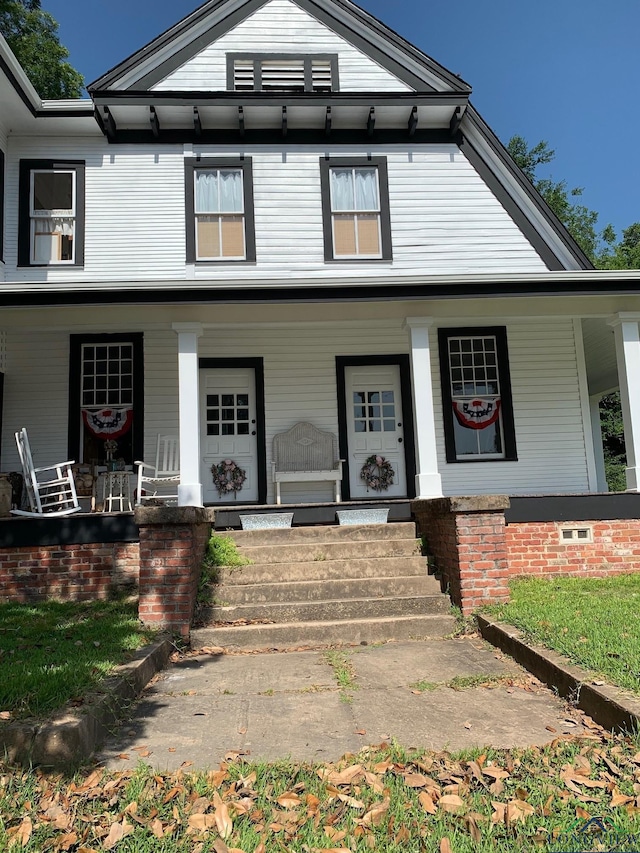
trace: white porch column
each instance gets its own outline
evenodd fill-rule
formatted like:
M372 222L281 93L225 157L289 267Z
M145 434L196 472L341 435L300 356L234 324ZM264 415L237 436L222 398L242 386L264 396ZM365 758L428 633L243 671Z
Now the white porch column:
M172 325L178 336L179 419L180 455L180 483L178 487L178 506L203 506L203 489L200 479L200 438L198 340L203 330L200 323L176 323Z
M628 491L638 491L640 483L638 464L640 460L640 333L638 322L640 315L621 313L608 322L614 328L618 371L627 460L626 477Z
M430 352L429 331L434 321L430 318L410 318L405 319L404 327L408 329L411 349L411 378L413 398L416 463L415 489L417 498L439 497L443 495L441 477L438 471Z

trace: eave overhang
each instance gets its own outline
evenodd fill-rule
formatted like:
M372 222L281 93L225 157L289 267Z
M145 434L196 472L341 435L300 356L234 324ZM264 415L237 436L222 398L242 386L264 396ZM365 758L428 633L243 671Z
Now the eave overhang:
M287 134L318 135L340 141L334 134L361 132L370 138L384 140L389 133L400 134L406 138L444 130L447 136L455 135L468 104L468 95L460 92L396 93L387 92L355 93L346 92L308 93L130 91L110 91L93 91L96 121L110 142L168 142L191 141L195 138L212 143L255 135L255 142L270 142Z
M347 278L339 275L321 281L300 277L236 281L231 287L223 275L219 280L183 280L112 282L52 283L35 282L7 283L0 285L0 307L37 307L62 305L191 304L239 303L243 304L361 302L518 297L537 297L640 296L640 271L587 271L580 270L548 273L455 275L424 276L410 275L389 278L372 276ZM584 313L583 305L576 306L576 317Z

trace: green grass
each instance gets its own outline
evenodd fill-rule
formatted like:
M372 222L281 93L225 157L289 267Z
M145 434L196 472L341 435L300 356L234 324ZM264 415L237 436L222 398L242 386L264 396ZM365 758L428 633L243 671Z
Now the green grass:
M341 650L325 650L324 655L325 662L332 667L336 681L340 690L340 697L343 702L350 703L353 699L353 691L357 690L358 686L355 680L356 676L355 669L349 652Z
M35 604L0 603L0 712L10 712L10 718L45 717L71 700L81 701L86 693L99 687L101 681L118 665L127 661L134 651L152 639L153 633L142 628L137 617L137 603L118 601L82 603L62 603L49 601Z
M213 533L210 537L204 557L197 593L197 602L202 605L211 605L215 603L213 587L220 582L220 567L235 568L249 564L251 561L240 554L236 544L232 538Z
M90 769L72 778L0 766L0 850L7 850L15 839L26 841L10 849L27 852L117 849L118 853L216 853L227 849L245 853L290 853L341 849L352 852L413 853L523 853L531 851L640 849L640 821L634 782L640 771L638 741L594 730L588 739L563 738L543 747L509 750L472 750L455 755L404 750L394 744L365 749L334 764L247 763L236 753L229 753L219 770L203 773L159 772L142 765L118 774ZM598 845L592 836L583 836L579 848L567 843L592 816L601 818L611 838L634 837L628 846Z
M640 694L640 573L601 579L562 578L554 579L525 578L513 583L511 603L489 608L490 615L520 628L529 639L565 655L575 663L619 686Z

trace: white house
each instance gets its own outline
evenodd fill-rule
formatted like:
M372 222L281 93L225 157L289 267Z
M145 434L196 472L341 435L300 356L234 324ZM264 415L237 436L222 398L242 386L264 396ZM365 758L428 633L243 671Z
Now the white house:
M640 285L638 273L596 272L469 102L471 87L348 0L211 0L89 86L90 101L42 102L0 37L0 182L3 218L0 272L2 403L1 469L18 468L13 433L26 425L41 465L71 458L87 464L105 461L104 439L110 430L126 463L153 458L158 433L180 434L182 505L226 503L214 486L210 466L230 458L247 474L234 503L274 503L270 466L273 436L304 420L336 436L344 466L343 498L353 500L489 493L541 495L606 491L597 406L599 396L619 386L622 392L630 490L637 490L640 449ZM332 483L283 484L286 503L331 502ZM371 455L384 457L395 473L386 489L368 491L361 469Z

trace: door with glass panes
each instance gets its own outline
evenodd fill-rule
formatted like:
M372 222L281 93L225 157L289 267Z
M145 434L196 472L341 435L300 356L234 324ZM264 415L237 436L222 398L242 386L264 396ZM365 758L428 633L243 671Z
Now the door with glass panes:
M396 364L345 366L345 382L350 495L352 499L367 498L404 497L407 493L405 452L400 375L400 367ZM369 457L381 457L393 467L393 481L387 488L380 490L369 488L361 476L362 468Z
M255 370L251 368L207 368L200 371L201 453L201 477L205 503L239 504L258 500L258 468ZM219 469L216 485L211 468L225 463L227 468Z

